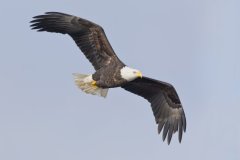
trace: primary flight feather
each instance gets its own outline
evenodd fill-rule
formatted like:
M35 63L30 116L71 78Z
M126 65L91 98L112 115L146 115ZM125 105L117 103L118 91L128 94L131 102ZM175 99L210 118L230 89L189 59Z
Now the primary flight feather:
M182 138L182 133L186 131L186 120L183 108L179 98L173 86L167 83L142 76L142 73L138 70L127 66L118 58L108 40L102 27L94 23L76 16L66 14L57 12L47 12L46 14L33 17L35 19L31 21L31 28L40 31L54 32L58 33L67 34L72 37L72 38L80 49L91 63L96 71L95 73L88 75L75 73L74 76L76 85L82 90L87 93L104 97L106 97L109 88L121 87L128 91L140 96L141 96L150 102L155 119L158 126L158 134L163 130L162 136L164 141L167 136L168 145L170 142L173 134L178 131L178 138L180 143Z

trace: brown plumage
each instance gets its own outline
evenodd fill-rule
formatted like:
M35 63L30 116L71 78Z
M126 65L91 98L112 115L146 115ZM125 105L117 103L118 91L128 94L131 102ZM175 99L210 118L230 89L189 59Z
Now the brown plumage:
M62 13L54 12L47 12L45 15L35 16L33 21L31 21L32 25L31 24L32 29L37 29L38 31L57 32L55 33L69 34L73 39L77 45L85 55L92 64L96 70L115 62L116 60L119 64L120 61L116 55L109 42L102 27L94 23L84 19L74 16Z
M121 87L128 91L143 97L150 102L156 122L158 125L158 130L159 134L163 130L163 141L167 136L168 144L169 144L174 133L178 131L179 133L178 139L181 143L182 133L186 131L186 118L179 98L173 86L167 83L146 77L142 77L141 73L137 70L128 67L122 62L120 60L115 53L108 40L102 27L94 23L84 19L74 16L62 13L54 12L47 12L46 14L37 16L31 22L31 28L40 31L54 32L58 33L67 34L72 37L76 44L92 64L96 71L96 72L89 77L95 84L99 88L105 89L117 87ZM83 81L78 81L79 85L83 85ZM83 75L79 75L79 79L83 77ZM103 94L106 96L106 89ZM85 92L90 92L89 90Z
M168 143L170 143L172 136L172 134L178 131L179 131L179 135L178 138L180 143L182 139L182 132L187 130L186 129L186 120L184 112L179 98L173 86L172 85L165 82L160 81L152 79L147 77L143 77L142 79L137 79L126 84L121 87L128 91L143 97L151 103L152 110L155 117L155 120L158 125L158 131L159 135L163 128L163 139L164 141L167 135L168 135Z

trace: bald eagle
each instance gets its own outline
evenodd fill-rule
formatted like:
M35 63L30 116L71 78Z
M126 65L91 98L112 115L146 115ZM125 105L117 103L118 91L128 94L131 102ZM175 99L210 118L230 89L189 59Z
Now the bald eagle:
M109 88L121 87L126 90L135 94L141 96L150 102L153 113L155 117L155 120L158 125L158 133L160 134L163 128L162 139L163 137L163 142L168 136L167 141L169 145L173 134L178 131L178 138L180 143L182 139L182 133L186 131L186 120L183 108L175 89L171 84L153 79L143 76L141 72L126 65L118 58L108 40L102 27L90 21L72 15L56 12L47 12L43 15L35 16L31 22L30 21L32 29L36 29L38 31L43 31L60 33L69 35L92 64L95 70L95 73L89 75L81 74L74 74L75 82L78 87L83 91L90 94L106 97Z

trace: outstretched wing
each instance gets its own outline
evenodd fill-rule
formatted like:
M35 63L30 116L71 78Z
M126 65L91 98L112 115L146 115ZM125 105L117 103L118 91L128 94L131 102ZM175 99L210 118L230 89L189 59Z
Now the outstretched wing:
M84 19L74 16L62 13L54 12L47 12L45 15L41 15L33 17L35 19L30 22L32 29L35 29L39 31L43 31L61 33L70 35L81 50L89 60L92 64L96 70L111 63L111 62L115 62L122 63L118 58L115 53L108 40L102 27L94 23Z
M178 135L179 142L181 142L182 136L182 132L187 130L186 129L186 120L183 108L182 107L180 100L173 86L167 83L144 77L141 79L137 79L128 83L121 87L128 91L143 97L148 100L151 104L151 105L156 122L158 125L158 131L159 135L163 128L163 142L168 134L168 144L170 143L172 136L172 134L178 131L179 133L179 137Z

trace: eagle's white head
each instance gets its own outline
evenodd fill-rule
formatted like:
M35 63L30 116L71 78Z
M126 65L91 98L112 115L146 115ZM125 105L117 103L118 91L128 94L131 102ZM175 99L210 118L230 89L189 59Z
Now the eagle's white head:
M121 77L126 80L128 81L132 81L136 79L137 78L142 78L142 74L139 70L135 69L125 66L126 67L123 67L120 71Z

